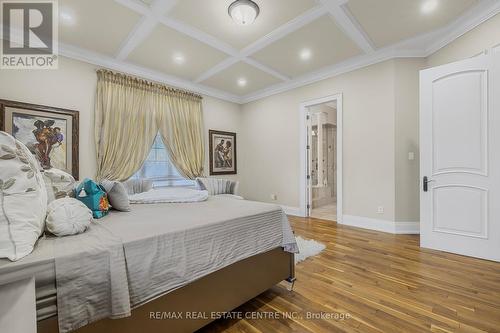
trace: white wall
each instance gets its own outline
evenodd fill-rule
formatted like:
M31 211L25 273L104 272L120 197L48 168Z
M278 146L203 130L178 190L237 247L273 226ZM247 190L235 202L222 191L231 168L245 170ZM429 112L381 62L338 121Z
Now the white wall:
M96 160L93 117L94 113L94 99L97 79L96 74L96 66L74 60L61 57L58 70L40 70L36 71L10 70L0 70L0 99L4 99L71 109L79 111L80 117L80 178L89 177L94 177L96 172ZM204 96L203 102L204 118L206 130L205 137L208 150L208 129L219 129L236 132L240 132L240 106L234 103L222 101L211 97ZM205 167L208 174L208 160Z

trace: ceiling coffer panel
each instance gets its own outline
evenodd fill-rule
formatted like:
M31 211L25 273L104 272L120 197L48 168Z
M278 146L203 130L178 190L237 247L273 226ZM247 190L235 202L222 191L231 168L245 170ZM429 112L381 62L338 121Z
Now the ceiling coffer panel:
M479 3L479 0L376 0L349 0L345 6L350 12L367 34L373 41L377 47L382 47L444 27L473 6ZM431 1L436 5L430 6Z
M225 54L201 42L160 24L155 29L129 56L128 60L134 63L160 71L166 74L178 76L184 79L193 80L207 70L223 60L227 57Z
M245 95L265 88L271 85L282 82L271 75L243 62L239 62L217 73L201 83L237 95Z
M361 53L361 51L358 47L349 37L344 34L329 15L325 15L317 20L292 33L263 49L252 56L255 59L291 77L299 76L309 72L318 70L324 67L335 64Z
M142 17L138 14L112 0L59 0L59 10L60 14L59 35L60 41L64 43L78 46L89 50L107 55L115 55L124 41Z

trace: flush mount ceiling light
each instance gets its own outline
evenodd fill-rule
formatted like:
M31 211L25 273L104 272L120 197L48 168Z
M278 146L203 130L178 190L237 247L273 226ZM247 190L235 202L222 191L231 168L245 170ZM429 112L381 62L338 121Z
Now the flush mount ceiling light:
M242 25L249 25L253 23L259 14L260 12L259 6L254 2L250 0L236 0L229 6L228 11L229 15L237 24Z

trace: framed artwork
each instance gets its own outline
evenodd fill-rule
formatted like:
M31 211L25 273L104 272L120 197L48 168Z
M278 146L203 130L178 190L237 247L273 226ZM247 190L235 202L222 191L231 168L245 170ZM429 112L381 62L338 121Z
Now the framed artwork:
M5 100L0 100L0 130L7 132L27 146L29 150L33 153L44 169L57 168L72 174L76 180L79 176L79 115L77 111Z
M236 142L236 133L213 130L209 130L209 148L210 156L209 160L210 166L210 175L218 175L237 174L237 165Z

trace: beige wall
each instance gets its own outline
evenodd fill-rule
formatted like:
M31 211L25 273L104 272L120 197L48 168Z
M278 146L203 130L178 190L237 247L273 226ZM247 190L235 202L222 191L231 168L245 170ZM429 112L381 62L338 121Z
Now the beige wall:
M240 162L240 157L239 155L243 150L239 141L242 130L240 105L233 103L210 97L204 95L203 104L205 131L206 153L205 166L205 170L207 177L209 173L209 148L208 141L209 143L208 130L218 130L238 133L236 142L238 150L237 151L238 155L237 157L238 163L237 167L239 172ZM236 180L240 179L241 172L237 175L224 175L224 178Z
M93 177L96 169L96 157L94 141L93 120L94 99L96 84L95 67L84 63L60 57L58 70L0 70L0 98L35 104L71 109L79 111L80 123L80 133L79 142L80 152L79 157L80 177Z
M349 73L243 105L242 112L242 123L244 127L241 137L240 151L244 150L239 159L243 194L250 199L271 202L271 194L276 194L278 198L277 203L294 207L299 207L299 182L301 178L299 171L299 104L309 100L339 93L343 93L344 138L343 178L344 186L344 214L394 220L395 216L395 196L394 123L395 119L394 84L394 61L388 61ZM385 214L377 214L377 206L384 206Z
M414 59L395 59L395 175L395 221L419 221L419 104L419 71L425 67L425 59L418 58ZM414 153L414 160L409 160L409 152Z
M500 43L500 14L498 14L449 44L432 55L427 58L427 67L432 67L460 60L474 56L489 48L496 46Z
M58 70L25 71L21 70L0 70L0 98L5 99L77 110L80 115L80 177L94 177L96 170L96 160L93 117L94 111L94 99L97 79L95 74L96 66L81 62L61 57ZM206 132L205 137L208 143L208 129L219 129L240 132L240 105L204 96L203 103ZM208 174L208 161L205 166Z

